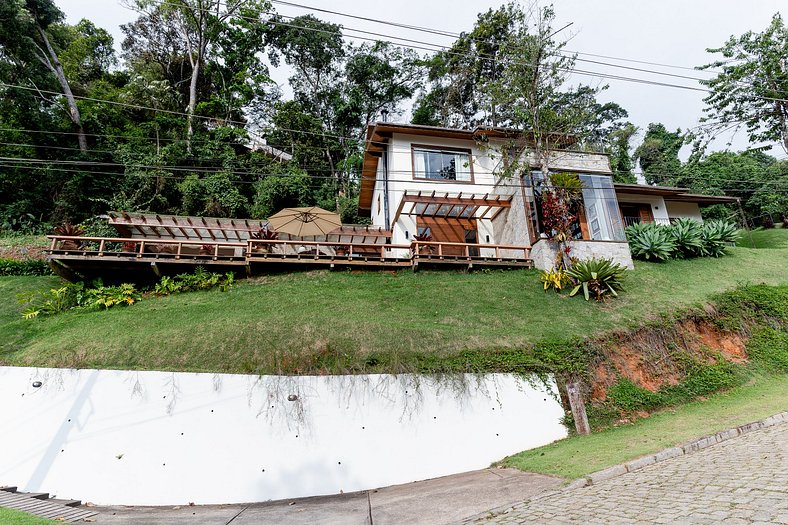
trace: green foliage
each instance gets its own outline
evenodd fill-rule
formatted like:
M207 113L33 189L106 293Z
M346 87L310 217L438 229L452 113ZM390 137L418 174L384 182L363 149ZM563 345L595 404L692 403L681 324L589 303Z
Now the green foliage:
M636 258L648 260L664 261L673 257L681 257L686 258L698 256L704 257L708 256L719 257L726 254L726 247L737 242L740 236L739 231L733 223L721 220L712 220L701 223L692 219L681 218L669 226L664 226L653 223L640 223L629 226L626 230L627 237L632 255Z
M218 287L222 292L234 286L235 282L234 274L230 272L223 274L205 271L203 267L199 266L193 273L185 273L177 275L173 277L165 276L154 286L154 294L164 296L182 292L201 291L207 290Z
M675 244L676 255L684 258L693 257L701 254L703 244L703 225L699 221L688 218L679 218L673 222L670 228L670 233Z
M711 364L686 354L677 353L671 357L683 368L684 377L678 384L666 386L655 392L636 385L628 378L621 378L607 390L606 407L621 415L643 410L648 411L659 407L672 406L687 402L697 397L711 394L740 384L741 378L738 367L718 355Z
M709 133L735 125L744 125L751 143L778 142L788 152L788 103L784 94L788 91L788 66L785 60L785 51L788 47L788 31L779 12L772 17L770 25L761 33L749 31L738 37L732 35L722 47L708 49L709 53L721 54L722 58L699 68L719 71L716 77L701 82L710 88L710 93L704 100L707 105L707 120L712 122ZM749 89L740 89L743 82L747 83Z
M574 296L582 289L586 301L592 297L597 301L603 301L608 294L617 297L619 291L623 289L621 282L625 272L625 268L615 263L610 259L599 259L594 258L574 262L571 268L565 273L573 279L576 285L570 293L570 296Z
M769 370L782 373L788 373L788 332L786 329L778 330L769 326L756 329L747 344L747 352L750 359L755 360L763 364Z
M52 275L53 273L46 260L32 259L20 260L0 258L0 276L37 276Z
M652 223L639 223L627 227L626 234L632 255L637 259L663 261L670 259L673 255L676 248L676 244L673 236L669 228Z
M243 215L247 204L245 197L240 192L237 185L232 182L231 175L227 173L215 173L203 178L193 174L189 176L182 182L178 186L183 196L183 212L188 215L199 215L217 217L237 217Z
M626 378L621 378L607 390L607 401L616 408L625 412L632 412L642 410L652 409L660 404L660 396L656 393L642 387L637 386L630 380Z
M723 237L725 232L716 221L712 222L704 223L701 231L702 243L699 254L702 256L708 256L719 257L725 255L726 242Z
M283 208L306 206L310 204L313 197L309 175L295 169L293 172L272 175L265 178L255 185L255 194L252 209L252 216L258 218L267 218Z
M681 162L678 155L681 148L685 142L685 138L681 131L669 132L662 123L651 123L648 127L642 143L634 152L634 159L639 162L646 180L649 184L665 185L671 183L671 178L679 175L681 171Z
M18 301L26 306L22 314L25 319L54 315L74 309L91 310L104 310L119 306L130 306L143 299L146 295L144 291L136 288L133 284L125 283L115 286L104 286L100 279L88 284L82 282L69 284L41 292L18 294ZM203 267L199 267L192 273L180 274L174 277L165 276L153 287L153 293L160 296L169 295L176 293L207 290L215 288L225 291L236 284L233 272L222 274L205 271Z

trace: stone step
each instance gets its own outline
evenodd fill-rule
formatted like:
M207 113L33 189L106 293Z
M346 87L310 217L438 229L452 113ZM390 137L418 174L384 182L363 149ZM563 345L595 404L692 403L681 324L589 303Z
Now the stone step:
M50 497L49 501L55 503L69 507L78 507L81 505L81 501L77 500L71 500L51 498Z

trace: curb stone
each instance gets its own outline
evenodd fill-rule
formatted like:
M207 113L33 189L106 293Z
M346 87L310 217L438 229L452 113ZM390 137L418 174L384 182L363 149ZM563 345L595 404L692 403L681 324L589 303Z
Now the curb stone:
M535 501L561 492L575 490L590 486L598 482L623 475L669 459L699 451L715 444L752 432L784 423L788 423L788 411L773 415L762 420L745 424L694 440L682 445L670 448L592 473L584 477L576 479L563 488L557 491L549 491L528 500ZM513 509L515 505L507 504L466 519L461 522L462 525L471 525L485 519L504 514Z

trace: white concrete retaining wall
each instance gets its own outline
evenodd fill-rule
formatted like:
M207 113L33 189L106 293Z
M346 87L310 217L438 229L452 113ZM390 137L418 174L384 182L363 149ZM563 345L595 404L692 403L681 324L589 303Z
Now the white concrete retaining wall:
M508 375L465 376L439 381L408 375L289 377L183 373L45 369L0 367L0 485L17 485L21 490L43 492L100 504L160 505L247 502L338 493L396 484L482 468L507 455L565 437L566 430L559 422L564 412L549 388Z

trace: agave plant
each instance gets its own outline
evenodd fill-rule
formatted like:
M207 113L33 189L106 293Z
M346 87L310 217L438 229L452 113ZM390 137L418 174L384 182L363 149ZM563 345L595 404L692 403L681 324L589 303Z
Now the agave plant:
M702 247L700 252L702 256L708 256L719 257L725 254L725 249L726 245L723 239L723 233L715 222L717 221L711 221L704 224L702 230Z
M623 290L621 282L625 268L615 263L610 259L595 259L579 260L565 273L575 281L576 285L570 293L570 296L574 296L582 289L586 300L593 296L595 300L602 301L607 294L618 297L617 291Z
M715 229L718 233L722 241L727 244L734 244L740 239L740 233L736 225L730 222L722 220L712 220L705 223L709 228Z
M670 226L670 232L675 243L677 255L685 257L693 257L699 255L703 247L702 230L702 225L699 221L689 218L679 218Z
M632 255L637 258L648 260L656 260L661 261L666 260L672 257L676 249L676 244L671 233L670 228L661 226L654 224L646 224L644 225L635 225L628 227L626 231Z

